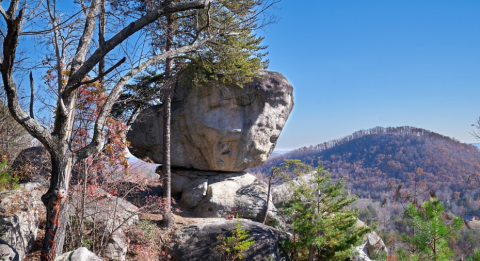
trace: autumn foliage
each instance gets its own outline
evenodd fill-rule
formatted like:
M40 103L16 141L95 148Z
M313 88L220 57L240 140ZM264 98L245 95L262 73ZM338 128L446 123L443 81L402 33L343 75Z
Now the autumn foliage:
M455 199L459 210L455 213L462 214L480 215L480 195L478 178L480 177L480 152L477 147L462 143L454 139L423 129L411 127L394 127L385 128L377 127L372 129L359 131L342 139L335 140L312 146L300 148L293 151L270 159L263 165L249 170L260 175L269 171L272 166L276 166L285 159L298 159L313 166L317 165L317 158L321 158L326 168L330 169L333 179L344 178L352 193L364 198L383 199L385 195L402 184L401 193L408 193L412 188L415 182L426 191L433 190L440 199L445 200Z

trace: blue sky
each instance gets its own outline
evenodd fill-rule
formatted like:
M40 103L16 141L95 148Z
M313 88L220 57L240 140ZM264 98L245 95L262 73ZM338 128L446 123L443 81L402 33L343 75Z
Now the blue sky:
M274 11L281 21L268 27L266 32L260 32L266 37L264 43L269 46L270 70L282 72L294 86L295 106L275 148L285 150L318 143L345 136L355 131L380 126L400 126L407 125L428 129L467 142L477 142L469 133L475 129L471 125L480 115L480 1L406 0L338 0L304 1L284 0L277 6L282 9Z

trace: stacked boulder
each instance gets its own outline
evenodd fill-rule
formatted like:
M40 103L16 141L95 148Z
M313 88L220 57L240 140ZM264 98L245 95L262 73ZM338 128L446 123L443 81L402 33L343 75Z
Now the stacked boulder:
M246 219L262 219L266 207L267 185L243 170L258 166L267 160L271 153L293 107L293 87L284 76L277 72L261 71L253 81L242 86L234 85L227 85L217 82L212 82L195 87L187 75L182 78L176 84L172 100L171 137L172 193L181 197L181 206L193 210L199 217L223 217L229 213L237 212ZM130 143L130 153L145 161L162 164L163 130L162 105L145 109L137 118L127 136ZM274 209L268 214L273 217Z

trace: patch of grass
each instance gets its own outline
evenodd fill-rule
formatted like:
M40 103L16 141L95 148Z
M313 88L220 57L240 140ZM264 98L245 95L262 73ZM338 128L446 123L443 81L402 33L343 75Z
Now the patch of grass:
M18 184L19 178L14 176L13 176L10 170L6 160L0 164L0 192L2 191L6 191L16 189L20 186Z

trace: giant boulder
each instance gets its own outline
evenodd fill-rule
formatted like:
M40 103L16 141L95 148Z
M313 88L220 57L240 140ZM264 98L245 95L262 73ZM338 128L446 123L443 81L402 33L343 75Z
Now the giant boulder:
M202 170L231 171L240 171L260 165L267 160L272 151L293 107L293 87L282 74L277 72L261 71L258 77L243 86L233 85L229 86L216 82L195 86L185 77L181 78L176 86L172 102L171 135L171 165L175 167L191 168ZM137 118L127 136L130 146L130 152L137 157L145 161L157 163L162 163L163 132L162 105L151 107L143 111Z

